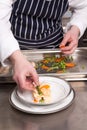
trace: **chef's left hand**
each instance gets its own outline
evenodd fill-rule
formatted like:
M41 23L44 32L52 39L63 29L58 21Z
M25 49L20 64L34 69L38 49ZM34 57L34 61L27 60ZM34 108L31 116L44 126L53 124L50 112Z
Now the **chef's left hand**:
M72 54L78 46L78 42L80 31L78 27L76 26L72 26L70 30L65 34L63 39L60 45L60 50L61 48L62 53L67 54ZM67 44L68 42L68 46Z

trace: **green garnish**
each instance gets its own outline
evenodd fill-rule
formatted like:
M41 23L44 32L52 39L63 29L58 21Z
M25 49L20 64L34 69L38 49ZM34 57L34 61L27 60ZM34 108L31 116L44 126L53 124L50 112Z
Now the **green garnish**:
M47 72L57 69L56 70L60 69L65 70L66 66L65 62L63 61L59 61L61 62L56 62L58 63L54 62L50 68L49 66L49 70L48 68Z
M44 103L44 98L42 97L39 102L42 103Z
M42 91L40 90L39 86L36 86L36 88L38 92L39 95L43 95Z

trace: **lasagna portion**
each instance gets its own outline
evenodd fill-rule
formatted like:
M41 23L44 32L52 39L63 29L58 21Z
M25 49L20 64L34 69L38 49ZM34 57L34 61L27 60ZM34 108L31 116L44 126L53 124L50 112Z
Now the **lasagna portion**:
M42 84L44 85L36 86L36 87L34 91L33 92L34 103L50 103L51 101L51 94L50 85L46 84Z

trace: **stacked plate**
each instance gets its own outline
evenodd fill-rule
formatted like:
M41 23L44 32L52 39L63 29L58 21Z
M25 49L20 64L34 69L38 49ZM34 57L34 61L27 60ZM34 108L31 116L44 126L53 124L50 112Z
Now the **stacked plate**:
M62 110L66 108L71 105L75 97L75 93L74 91L68 82L62 79L56 77L42 76L40 78L39 76L40 83L46 83L50 85L51 93L51 99L50 103L35 103L33 98L32 93L31 91L26 91L22 92L20 91L16 88L12 93L10 97L10 102L12 106L19 110L23 112L35 114L45 114L57 112Z

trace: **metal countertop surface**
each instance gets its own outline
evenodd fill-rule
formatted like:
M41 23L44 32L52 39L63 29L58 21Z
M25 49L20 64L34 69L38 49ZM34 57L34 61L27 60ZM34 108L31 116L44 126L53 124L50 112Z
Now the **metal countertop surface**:
M55 130L87 130L87 81L75 81L77 82L72 81L74 82L69 82L74 89L76 94L75 97L74 101L71 106L70 106L66 109L59 112L53 113L54 114L38 115L24 113L18 110L17 110L10 105L9 101L9 97L12 92L14 89L16 85L12 83L4 84L0 84L0 130Z

